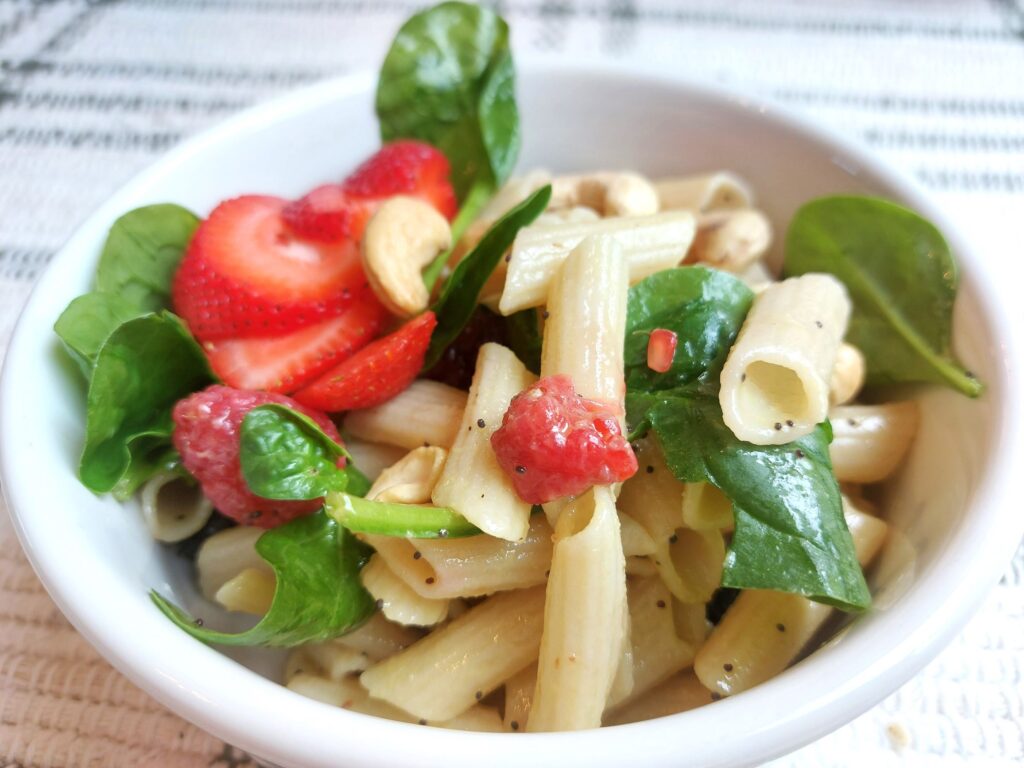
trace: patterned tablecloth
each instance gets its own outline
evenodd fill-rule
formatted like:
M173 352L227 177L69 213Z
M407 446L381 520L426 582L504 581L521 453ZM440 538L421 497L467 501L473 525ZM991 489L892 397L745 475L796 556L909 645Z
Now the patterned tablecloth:
M511 22L519 55L612 60L743 87L796 108L867 142L875 151L921 179L1019 287L1024 190L1024 8L1019 0L813 1L672 2L668 0L504 0L498 4ZM20 306L37 276L76 225L124 181L182 139L256 101L328 76L377 65L396 26L418 3L299 0L0 0L0 357ZM0 767L232 766L252 764L245 756L164 710L102 661L61 617L26 564L0 503ZM1020 553L979 614L949 649L906 686L850 725L773 765L784 766L1006 766L1024 763L1024 553Z

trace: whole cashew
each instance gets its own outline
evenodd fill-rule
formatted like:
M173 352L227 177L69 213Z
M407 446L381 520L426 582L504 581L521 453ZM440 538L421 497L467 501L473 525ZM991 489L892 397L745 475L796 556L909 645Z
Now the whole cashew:
M642 216L657 213L659 209L658 195L653 185L641 175L630 172L600 172L595 174L557 177L552 180L552 196L548 209L556 209L579 206L591 208L604 216Z
M740 273L763 256L771 242L772 232L770 223L764 214L754 209L740 209L731 211L725 210L704 214L699 217L697 233L685 262L700 262L728 272Z
M416 198L399 196L390 199L381 206L369 221L362 242L362 264L370 286L388 310L399 316L412 316L424 310L429 302L429 295L420 273L439 254L451 247L451 231L447 220L429 204Z

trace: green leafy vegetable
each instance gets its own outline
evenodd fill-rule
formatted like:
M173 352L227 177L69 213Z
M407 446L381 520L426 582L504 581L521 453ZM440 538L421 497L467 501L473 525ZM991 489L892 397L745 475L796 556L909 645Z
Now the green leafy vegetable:
M888 201L864 197L842 196L817 199L801 207L792 221L786 239L785 273L792 276L814 271L832 273L846 285L854 306L847 340L861 349L866 358L868 383L875 384L906 382L944 383L973 398L981 393L984 387L953 358L950 345L953 306L958 284L957 266L942 235L932 224L909 210Z
M137 306L118 295L95 292L91 292L78 297L71 302L55 323L54 330L63 342L69 354L81 368L87 380L91 377L96 358L104 342L119 325L141 314Z
M446 2L415 14L400 28L383 63L376 96L376 108L384 142L409 137L437 146L451 162L454 188L464 208L476 189L488 196L507 179L515 165L520 145L519 120L514 91L514 74L507 23L492 10L469 3Z
M326 511L337 522L353 532L410 538L437 538L460 537L479 534L480 530L455 511L445 507L380 502L367 500L344 492L334 492L326 497Z
M736 526L722 578L726 586L795 592L848 610L867 608L871 601L843 516L839 493L827 450L831 435L826 425L800 440L781 446L759 446L739 441L723 423L718 396L720 368L751 304L752 294L741 282L725 274L697 267L683 267L655 274L630 289L626 339L627 411L634 432L654 429L673 474L683 482L710 482L723 491L733 503ZM662 375L646 368L646 339L655 327L676 331L680 341L671 368Z
M369 549L322 511L315 514L299 518L263 534L256 544L257 553L269 563L276 576L276 588L272 604L266 615L252 629L236 634L223 633L202 626L155 591L150 593L151 599L168 618L192 636L205 642L239 646L264 646L289 647L336 637L358 627L375 611L374 599L361 585L358 573L368 559Z
M111 491L115 499L122 502L130 499L143 484L157 473L165 472L196 482L182 464L179 452L170 445L167 436L141 438L132 444L131 449L132 454L128 468Z
M212 382L213 378L202 350L178 318L170 312L144 315L130 320L117 327L99 349L87 394L86 439L79 470L82 483L97 493L109 492L124 478L135 456L150 454L161 438L169 443L172 426L170 411L176 401Z
M433 333L427 353L424 368L429 368L435 364L449 344L456 338L473 314L482 288L514 240L519 230L534 221L547 206L551 193L551 186L544 186L499 219L487 232L473 250L462 259L446 283L440 297L433 307L438 323Z
M343 457L351 459L346 450L323 432L317 424L303 414L279 404L269 404L252 409L245 417L241 431L240 453L242 472L251 491L264 498L284 500L301 500L321 498L331 491L348 489L350 482L350 466L339 468L336 462Z
M165 307L169 298L172 278L186 248L201 220L187 209L171 204L157 204L136 209L124 214L112 225L101 255L96 277L96 290L102 293L116 295L126 302L138 307L141 312L155 311Z
M527 369L535 374L539 374L540 368L542 345L542 337L537 309L529 308L513 313L505 318L505 329L509 348L514 352Z

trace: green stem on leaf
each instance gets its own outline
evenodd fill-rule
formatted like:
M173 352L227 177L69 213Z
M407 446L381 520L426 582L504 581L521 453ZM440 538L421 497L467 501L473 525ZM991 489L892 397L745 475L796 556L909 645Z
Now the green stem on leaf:
M452 509L444 507L380 502L372 501L341 492L327 494L325 507L327 514L341 525L353 532L409 538L453 538L479 534L480 530Z

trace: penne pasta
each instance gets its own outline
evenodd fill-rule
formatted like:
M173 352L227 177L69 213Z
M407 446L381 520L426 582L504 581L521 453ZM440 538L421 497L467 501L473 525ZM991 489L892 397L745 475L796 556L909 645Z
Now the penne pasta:
M627 576L646 577L657 576L659 572L652 559L646 556L632 556L625 559L625 571Z
M261 616L269 610L276 590L276 579L273 573L263 568L247 567L223 584L214 595L215 601L230 611L243 612Z
M273 576L272 568L256 553L255 543L266 530L244 526L237 526L219 532L209 537L200 547L196 556L196 565L200 590L207 599L214 600L217 592L224 584L248 568L260 569Z
M387 563L393 572L419 594L429 598L470 597L543 584L552 560L552 530L542 515L532 515L527 535L521 542L511 542L484 535L453 539L418 540L414 543L408 540L389 536L365 535L365 539Z
M376 501L405 504L420 504L428 502L444 468L448 455L446 449L432 446L416 448L404 455L401 459L381 472L367 493L366 498Z
M353 648L343 645L335 640L317 643L308 643L295 649L289 656L286 665L285 678L286 682L296 675L304 673L313 674L333 680L342 680L354 673L360 672L367 668L370 662L368 655Z
M166 471L156 474L143 485L140 495L142 513L150 533L156 540L168 543L182 541L202 529L213 514L213 504L204 496L197 483L190 483L178 475Z
M770 272L763 261L757 261L735 276L746 284L754 293L759 294L770 285L777 282L774 275Z
M559 519L544 612L543 634L538 662L537 684L528 725L530 731L575 730L598 727L622 656L625 639L625 590L624 563L613 493L609 487L596 487L569 503Z
M415 381L397 396L376 407L353 411L346 416L343 426L344 432L366 441L401 447L409 450L423 446L450 447L454 441L467 396L463 391L438 382L420 379Z
M682 669L691 665L694 657L694 647L680 638L676 632L672 596L661 580L656 578L630 581L628 592L628 599L631 630L633 686L624 696L609 699L609 707L622 706L642 696L669 677Z
M403 651L369 668L360 678L371 696L402 708L417 717L429 720L447 720L463 713L506 680L531 664L537 658L544 613L544 590L537 588L503 593L490 598Z
M500 314L509 315L519 310L542 305L547 301L551 283L568 254L588 237L612 237L620 244L626 260L630 282L636 282L660 270L674 266L681 262L693 239L695 228L694 217L686 212L673 212L641 217L603 219L595 222L578 222L555 225L535 225L522 229L517 236L512 251L499 308Z
M771 285L756 298L722 370L720 398L724 422L739 439L759 445L770 445L786 443L811 432L828 415L829 383L840 343L845 332L850 312L850 303L843 284L830 275L808 274Z
M726 550L725 542L720 530L714 529L698 531L681 527L669 545L669 558L666 564L657 557L655 561L662 578L675 597L683 603L704 605L721 584L721 577Z
M535 689L538 666L534 663L509 678L505 683L505 691L504 724L506 729L514 732L526 729Z
M620 514L620 528L623 552L626 558L639 557L654 554L657 548L654 541L646 529L626 514Z
M422 630L400 625L388 620L380 613L376 613L360 627L330 642L335 643L356 651L371 661L378 661L393 655L414 643L423 636Z
M866 372L866 360L858 348L843 341L838 350L836 360L830 378L830 393L829 397L831 406L842 405L851 401L857 396L864 383Z
M638 722L687 711L713 702L711 692L702 685L700 681L692 671L685 671L671 677L652 689L644 696L609 712L604 719L604 725L609 726Z
M509 478L499 466L490 441L491 435L499 427L513 397L531 385L536 379L510 350L498 344L486 343L480 349L466 407L446 464L432 495L434 504L454 509L487 534L511 541L521 540L528 534L531 505L519 498Z
M829 449L836 477L843 482L872 483L884 480L899 466L907 452L917 431L919 412L917 404L911 400L880 405L850 405L833 408L829 414L834 437Z
M748 184L734 173L723 171L713 173L661 179L654 182L662 211L682 209L703 212L722 209L749 208L753 203L753 193Z
M732 530L734 523L732 503L724 493L710 483L686 483L682 509L682 519L685 526L694 530Z
M378 554L374 554L361 572L360 577L365 588L376 600L379 608L387 619L398 624L420 626L431 626L441 623L448 615L448 600L427 598L420 595L394 574Z
M694 670L703 684L720 695L732 695L748 689L777 675L790 665L831 613L832 608L795 594L761 590L743 590L695 656ZM866 567L881 547L887 532L887 524L879 519L863 514L845 502L847 520L859 562Z

